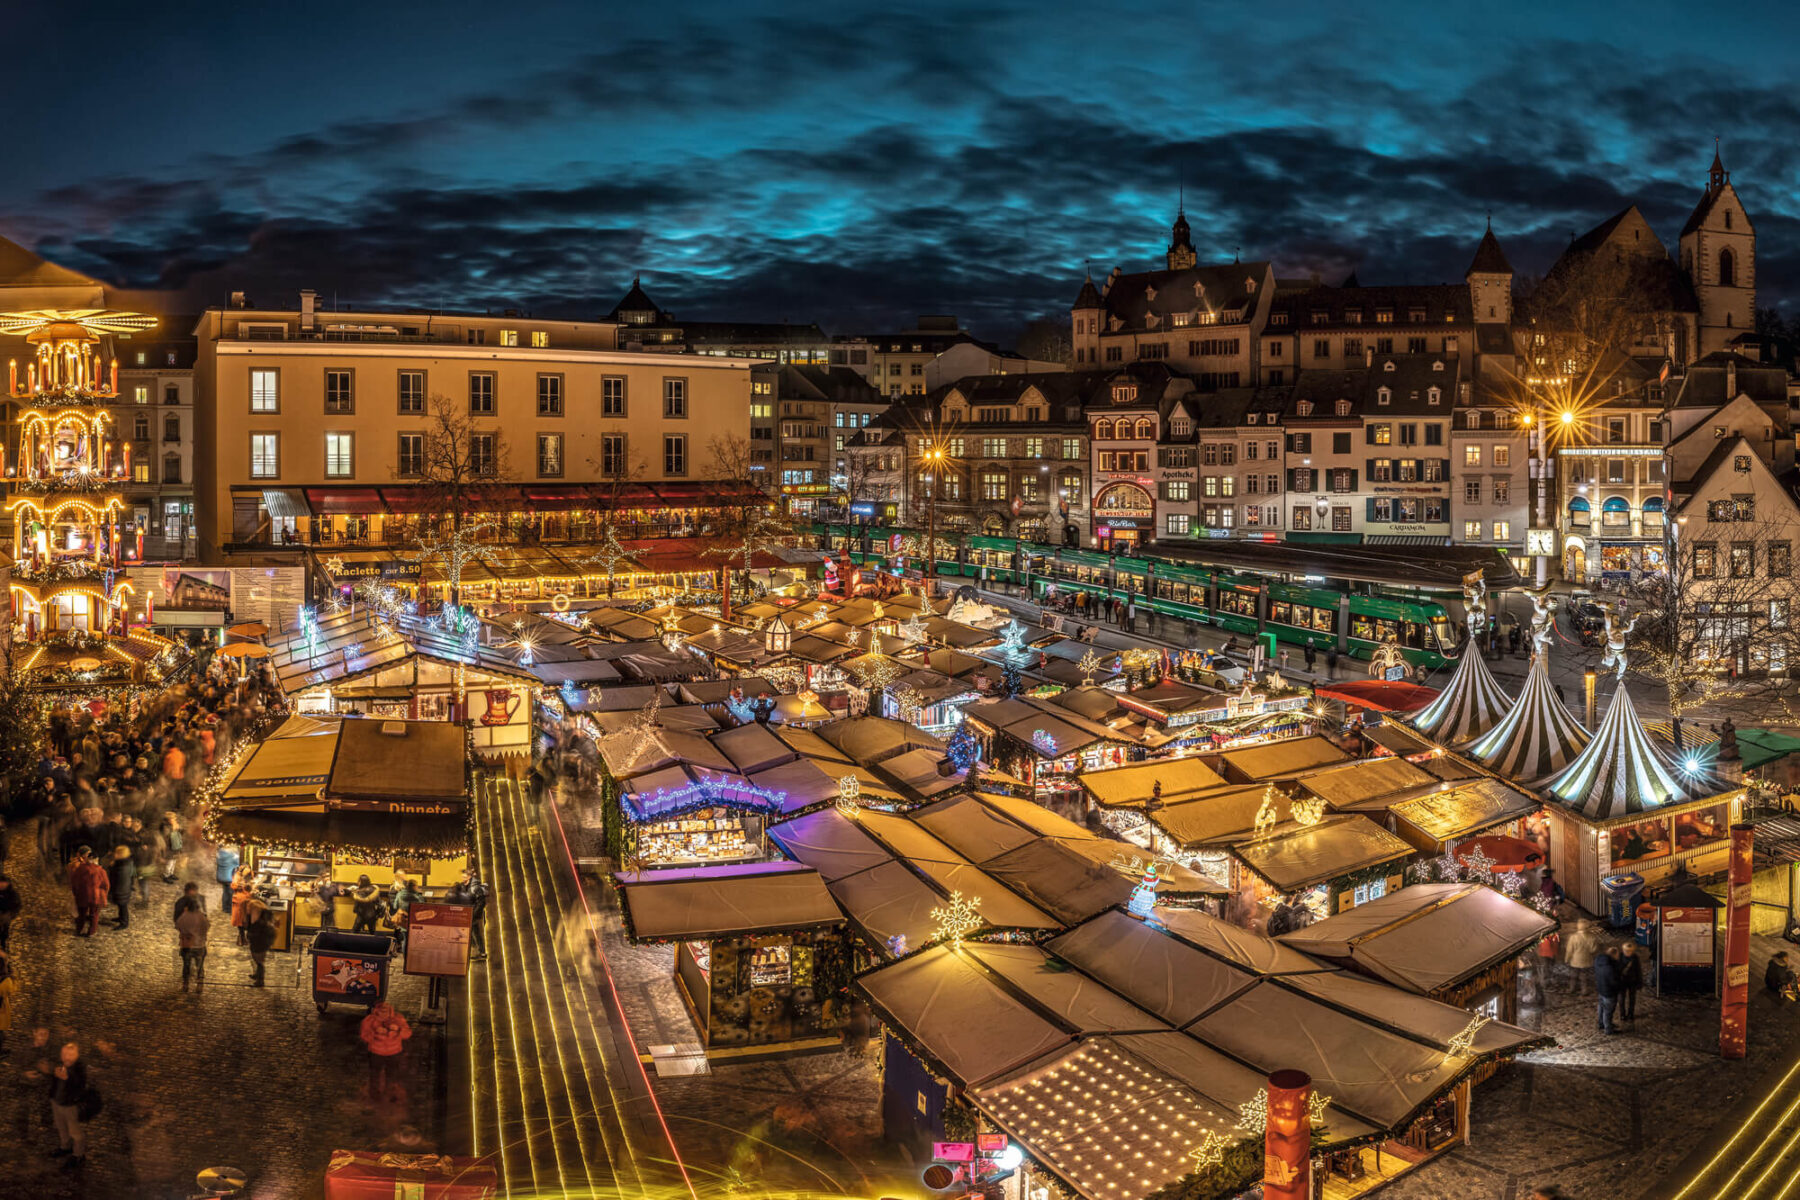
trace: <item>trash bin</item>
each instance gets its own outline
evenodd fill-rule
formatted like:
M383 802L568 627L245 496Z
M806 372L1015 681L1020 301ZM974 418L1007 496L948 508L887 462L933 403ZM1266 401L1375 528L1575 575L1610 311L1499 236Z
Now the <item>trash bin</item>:
M1600 881L1608 925L1615 929L1633 928L1635 911L1640 901L1644 885L1643 877L1636 873L1625 873L1604 878Z
M323 1015L329 1003L337 1002L371 1007L384 998L394 939L386 934L356 934L326 929L314 938L309 951L313 957L312 985L313 999L319 1012Z

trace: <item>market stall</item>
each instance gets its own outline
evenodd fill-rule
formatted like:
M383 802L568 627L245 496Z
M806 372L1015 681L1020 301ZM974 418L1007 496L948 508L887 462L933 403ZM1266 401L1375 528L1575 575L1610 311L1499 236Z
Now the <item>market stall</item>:
M616 874L624 930L633 944L674 943L673 969L679 992L698 1028L700 1040L710 1054L756 1047L790 1051L836 1044L848 1010L851 951L845 920L816 871L796 863L770 862L735 866Z

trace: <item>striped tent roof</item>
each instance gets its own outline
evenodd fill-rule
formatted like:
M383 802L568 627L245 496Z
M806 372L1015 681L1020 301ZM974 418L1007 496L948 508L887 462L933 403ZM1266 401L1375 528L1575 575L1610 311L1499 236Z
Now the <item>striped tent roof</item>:
M1573 760L1588 743L1589 736L1572 713L1555 694L1541 656L1534 660L1518 699L1500 722L1470 745L1467 751L1500 775L1528 785L1556 772Z
M1436 699L1411 719L1412 727L1444 744L1460 744L1484 734L1503 719L1511 702L1486 666L1483 657L1471 643L1466 649L1449 683Z
M1601 821L1648 812L1664 805L1679 803L1727 790L1706 771L1684 771L1673 763L1653 744L1641 724L1625 687L1619 686L1593 739L1578 757L1542 785L1545 792L1590 820Z

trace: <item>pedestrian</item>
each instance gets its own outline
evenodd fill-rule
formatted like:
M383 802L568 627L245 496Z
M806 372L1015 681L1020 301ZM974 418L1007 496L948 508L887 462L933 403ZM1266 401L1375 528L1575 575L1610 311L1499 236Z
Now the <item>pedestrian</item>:
M1327 673L1328 679L1335 679L1339 658L1338 649L1334 646L1328 649L1326 660Z
M106 903L110 886L107 871L93 860L93 850L83 845L78 847L68 876L76 908L75 932L77 936L92 936L96 930L99 910Z
M358 883L351 893L354 920L352 933L377 933L376 925L382 911L380 892L372 883L368 875L359 875Z
M1290 650L1284 646L1279 653L1279 668L1281 672L1285 674L1289 668Z
M409 877L401 876L390 906L390 920L396 931L399 947L404 948L409 923L411 906L422 899L413 882Z
M108 865L108 881L110 898L116 909L115 930L124 930L129 927L131 899L136 873L133 850L130 845L121 844L114 847L111 861Z
M1600 948L1601 939L1593 921L1584 918L1579 922L1576 932L1564 942L1564 964L1572 974L1571 989L1576 994L1585 995L1594 981L1593 970L1596 956Z
M173 884L186 865L185 838L181 818L175 810L163 813L161 833L167 852L162 882Z
M276 939L277 933L269 906L256 899L249 907L252 914L247 930L247 940L253 966L250 976L253 987L265 987L265 973L266 957Z
M148 883L156 862L156 836L153 830L147 830L137 818L127 816L123 821L128 831L128 840L134 867L134 878L138 894L138 908L148 908Z
M314 886L312 899L318 914L320 931L336 931L336 898L345 890L327 875L317 880Z
M1632 941L1623 945L1620 966L1620 978L1621 996L1618 1014L1623 1021L1634 1023L1638 993L1645 983L1645 956L1636 942Z
M1613 1017L1620 999L1621 985L1621 954L1617 946L1609 946L1595 955L1592 967L1598 1000L1597 1007L1598 1028L1604 1033L1610 1035L1618 1033Z
M464 872L462 880L451 888L446 897L451 903L471 905L470 943L472 961L486 958L484 930L485 913L489 896L489 889L479 879L474 869L470 868Z
M384 1001L376 1004L360 1024L359 1033L369 1053L369 1090L371 1102L378 1099L387 1091L390 1067L398 1068L398 1057L402 1052L404 1040L412 1035L412 1029L402 1014Z
M186 994L192 977L196 994L203 990L205 965L210 929L210 919L204 903L199 896L197 885L191 882L186 885L184 897L177 903L174 923L178 932L179 949L182 965L181 991Z
M237 931L237 944L241 946L247 944L247 929L249 921L247 907L255 893L253 872L249 866L240 866L236 872L232 883L230 913L231 924Z
M1559 909L1566 898L1566 891L1555 878L1554 869L1546 866L1541 872L1539 888L1539 893L1552 905L1552 913Z
M52 1121L60 1145L51 1157L66 1158L65 1168L79 1168L85 1163L86 1153L85 1129L81 1117L81 1107L88 1089L85 1065L79 1061L80 1051L77 1043L69 1042L61 1047L59 1065L54 1069L50 1083L50 1101Z
M5 1035L12 1029L18 984L12 968L10 956L0 953L0 1053L4 1052Z
M1309 675L1316 673L1317 650L1309 641L1304 647L1303 653L1306 671Z
M215 855L215 877L221 888L220 911L230 911L233 904L233 885L236 873L240 863L240 857L236 849L229 845L220 844Z
M1785 950L1772 956L1765 971L1765 986L1775 994L1778 1004L1796 1000L1796 989L1800 984L1790 963L1789 956Z
M1554 974L1562 935L1553 927L1538 943L1535 951L1537 1003L1541 1006L1547 1005L1547 994Z
M22 898L9 876L0 873L0 953L10 954L10 931L22 908Z

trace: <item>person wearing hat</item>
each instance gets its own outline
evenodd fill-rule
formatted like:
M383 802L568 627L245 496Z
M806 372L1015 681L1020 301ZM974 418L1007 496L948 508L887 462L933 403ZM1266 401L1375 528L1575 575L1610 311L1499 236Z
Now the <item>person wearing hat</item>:
M380 890L373 885L368 875L362 874L351 894L354 918L352 933L377 933L376 924L384 912Z
M94 861L92 849L83 843L75 849L69 875L70 885L77 911L75 926L76 936L91 937L97 928L98 912L107 901L110 885L107 871Z
M133 857L133 848L129 845L121 844L114 847L112 857L107 869L110 898L117 911L115 929L123 931L129 927L129 913L132 897L132 892L137 872Z

